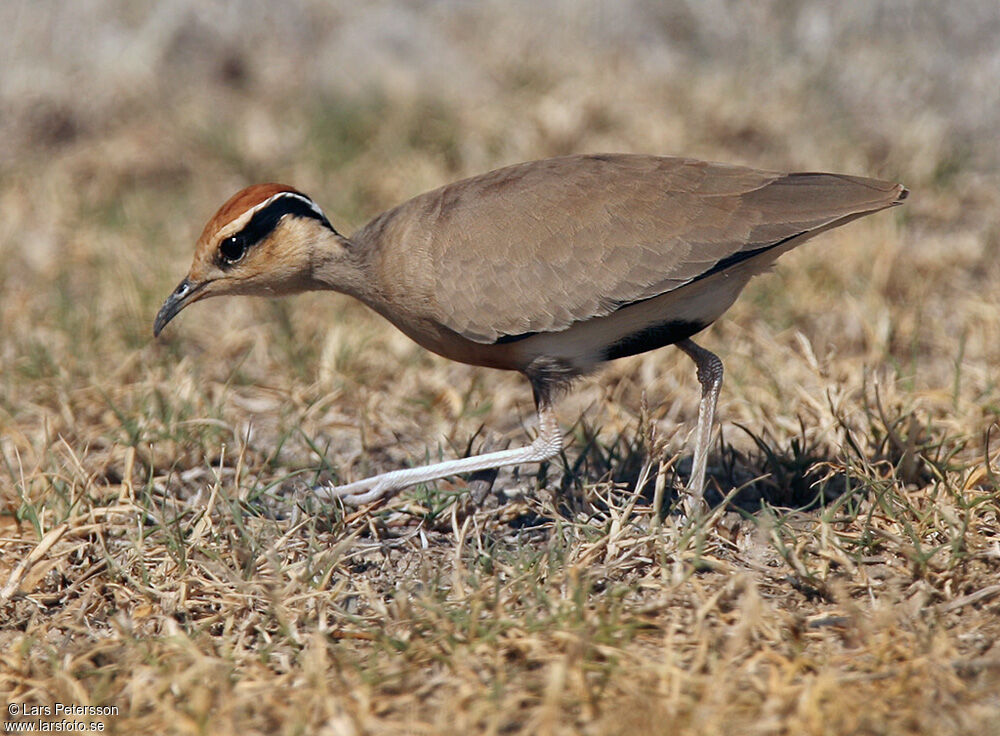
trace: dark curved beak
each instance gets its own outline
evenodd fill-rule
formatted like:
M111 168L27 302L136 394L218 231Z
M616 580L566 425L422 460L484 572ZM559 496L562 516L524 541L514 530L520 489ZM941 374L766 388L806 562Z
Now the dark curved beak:
M180 283L163 304L156 316L154 321L153 332L154 337L158 337L163 329L182 309L193 301L195 296L204 284L195 285L186 277Z

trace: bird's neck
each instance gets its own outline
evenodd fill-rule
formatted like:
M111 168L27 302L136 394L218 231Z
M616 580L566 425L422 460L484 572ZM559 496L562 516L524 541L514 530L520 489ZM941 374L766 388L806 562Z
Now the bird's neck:
M314 247L312 261L312 282L311 290L331 290L347 294L367 302L372 283L369 277L368 256L363 245L330 230Z

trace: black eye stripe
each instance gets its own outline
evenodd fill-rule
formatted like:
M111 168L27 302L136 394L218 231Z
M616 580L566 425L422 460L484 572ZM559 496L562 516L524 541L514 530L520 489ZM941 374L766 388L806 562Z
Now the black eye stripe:
M270 203L256 212L241 231L221 241L219 248L219 262L221 266L231 265L242 258L246 251L267 237L275 228L280 220L287 215L315 219L332 231L336 232L327 219L318 209L300 195L289 193L284 195L280 195Z

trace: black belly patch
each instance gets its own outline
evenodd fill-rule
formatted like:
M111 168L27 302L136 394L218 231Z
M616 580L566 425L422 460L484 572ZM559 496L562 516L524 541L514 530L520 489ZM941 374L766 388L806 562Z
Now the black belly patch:
M537 331L513 335L501 335L491 344L507 344L517 342L539 334Z
M606 348L603 353L603 359L608 361L637 354L668 345L674 344L695 334L709 325L705 323L682 320L676 320L648 327L626 336Z

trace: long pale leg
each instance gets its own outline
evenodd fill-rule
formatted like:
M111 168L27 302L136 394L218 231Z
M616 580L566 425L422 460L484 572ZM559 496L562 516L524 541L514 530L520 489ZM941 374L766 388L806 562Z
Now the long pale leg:
M698 423L696 432L694 456L688 491L688 498L685 505L689 517L705 511L704 493L708 451L710 446L715 410L723 379L723 364L715 354L699 346L689 339L676 343L697 365L697 376L702 388L702 394L699 406Z
M396 470L340 486L327 486L314 489L317 496L324 500L340 499L348 505L359 505L371 502L409 486L428 481L455 475L519 464L541 462L558 454L562 448L562 434L553 410L546 402L538 406L539 429L537 437L530 445L418 467Z

